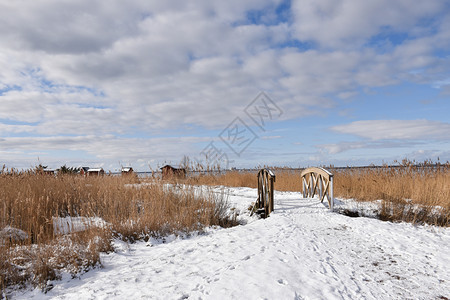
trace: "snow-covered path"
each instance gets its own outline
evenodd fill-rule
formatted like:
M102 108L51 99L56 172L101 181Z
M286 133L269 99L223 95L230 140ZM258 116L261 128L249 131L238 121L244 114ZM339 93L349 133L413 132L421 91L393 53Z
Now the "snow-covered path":
M125 247L119 252L102 256L104 268L88 272L79 279L66 278L55 283L55 287L45 295L37 290L23 294L15 294L16 298L37 299L266 299L440 299L450 298L450 230L428 226L415 226L403 223L395 224L368 218L352 218L331 212L315 199L300 199L299 193L275 192L275 210L268 219L248 219L248 224L226 229L212 229L206 234L154 245L142 242ZM256 190L247 188L231 188L229 201L243 212L256 197Z

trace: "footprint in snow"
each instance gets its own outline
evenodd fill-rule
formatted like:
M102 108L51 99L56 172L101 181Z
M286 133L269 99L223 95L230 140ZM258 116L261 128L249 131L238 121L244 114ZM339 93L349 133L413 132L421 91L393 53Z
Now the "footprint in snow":
M289 283L287 281L283 279L281 279L277 280L278 283L282 285L286 285Z

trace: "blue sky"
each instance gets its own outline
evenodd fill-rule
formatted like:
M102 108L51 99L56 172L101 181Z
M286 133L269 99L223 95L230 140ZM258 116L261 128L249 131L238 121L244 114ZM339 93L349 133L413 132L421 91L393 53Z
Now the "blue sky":
M21 169L43 164L55 169L63 165L101 167L113 171L126 164L142 172L169 163L178 164L186 155L193 161L238 168L271 165L297 167L334 164L338 166L389 163L406 158L418 161L428 159L446 161L450 159L450 4L444 0L417 1L412 6L410 0L339 0L335 1L321 0L275 1L263 0L197 1L47 1L0 1L0 164Z

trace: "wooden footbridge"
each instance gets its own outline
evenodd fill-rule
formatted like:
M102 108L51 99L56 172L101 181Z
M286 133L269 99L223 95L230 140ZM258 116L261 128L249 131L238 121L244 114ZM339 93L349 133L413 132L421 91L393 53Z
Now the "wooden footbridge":
M302 171L301 176L302 184L303 198L313 197L317 194L322 203L325 197L326 195L328 202L330 210L333 210L334 205L333 190L333 174L327 170L323 168L319 167L312 167L306 169Z
M333 174L324 168L318 167L312 167L303 170L301 174L302 190L303 198L312 197L318 195L321 202L327 197L329 210L333 210L334 206L333 189ZM270 213L274 210L274 184L276 176L270 169L264 168L257 173L258 187L258 197L252 209L251 216L255 212L264 218L268 217Z

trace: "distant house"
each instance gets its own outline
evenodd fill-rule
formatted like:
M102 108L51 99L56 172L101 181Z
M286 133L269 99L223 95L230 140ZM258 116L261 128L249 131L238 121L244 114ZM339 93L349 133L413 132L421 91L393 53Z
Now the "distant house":
M42 172L43 170L43 174L50 175L55 175L55 171L57 170L49 169L43 169Z
M88 174L88 170L91 168L88 167L81 167L79 173L81 175L87 176L86 175Z
M160 168L162 172L162 178L163 180L177 178L185 178L186 176L186 169L178 166L177 166L166 165L161 168Z
M87 171L87 175L90 176L97 176L104 175L105 172L104 172L103 168L89 168Z
M121 172L122 175L128 175L133 174L133 168L131 167L122 167Z

